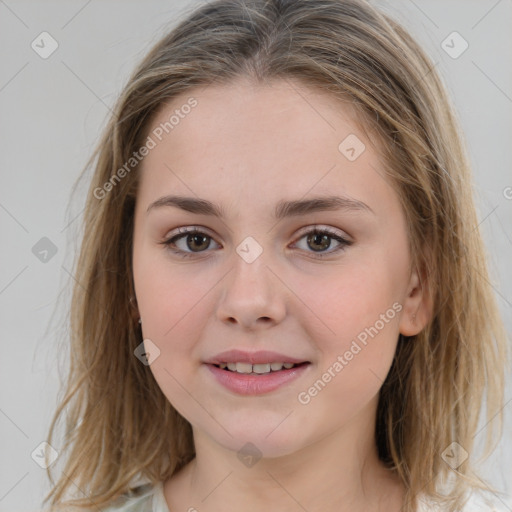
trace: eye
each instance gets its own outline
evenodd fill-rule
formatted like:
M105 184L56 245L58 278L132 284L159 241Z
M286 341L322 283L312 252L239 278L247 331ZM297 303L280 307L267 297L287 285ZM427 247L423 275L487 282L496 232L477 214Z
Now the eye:
M210 243L213 239L212 237L196 228L192 227L188 228L181 228L178 230L178 234L160 243L166 246L173 253L181 257L193 257L195 253L200 253L209 247ZM184 242L180 248L178 242ZM187 252L190 248L192 252Z
M196 254L200 254L204 252L208 249L213 238L206 233L194 227L190 227L179 229L177 234L159 243L165 246L173 253L183 258L192 257ZM352 242L343 237L340 233L332 231L327 228L322 228L314 227L300 236L299 241L305 238L307 246L319 249L305 252L313 252L314 256L320 258L336 253L343 250L352 244ZM339 245L333 250L326 252L331 246L331 240L335 240ZM181 243L181 248L178 244Z
M298 239L301 240L306 237L306 243L309 247L318 248L320 250L313 250L314 257L322 258L344 250L346 247L350 246L353 242L348 240L337 231L333 231L327 228L320 228L316 226L305 233ZM338 244L338 246L329 252L325 252L331 247L331 240L335 240Z

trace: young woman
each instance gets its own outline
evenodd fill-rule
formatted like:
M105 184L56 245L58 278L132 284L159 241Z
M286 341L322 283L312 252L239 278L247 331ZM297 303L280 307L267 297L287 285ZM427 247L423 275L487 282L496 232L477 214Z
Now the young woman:
M489 489L476 473L473 447L483 396L487 393L487 419L500 418L507 343L490 286L471 190L471 172L454 111L430 60L403 27L362 0L219 0L201 6L156 45L137 68L120 97L94 158L95 171L90 188L72 306L72 360L67 392L50 427L50 444L59 418L67 413L64 451L68 460L49 496L51 510L175 511L375 511L460 510L478 489ZM490 422L486 448L489 453L495 440Z

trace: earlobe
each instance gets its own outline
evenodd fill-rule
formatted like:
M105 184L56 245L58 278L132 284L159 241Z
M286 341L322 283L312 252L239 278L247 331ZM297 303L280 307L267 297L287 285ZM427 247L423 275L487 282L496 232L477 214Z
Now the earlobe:
M422 273L422 279L418 278L420 274L416 269L411 275L407 294L404 300L399 327L399 332L405 336L412 336L416 335L423 330L430 320L432 312L432 306L429 292L428 283L425 272Z

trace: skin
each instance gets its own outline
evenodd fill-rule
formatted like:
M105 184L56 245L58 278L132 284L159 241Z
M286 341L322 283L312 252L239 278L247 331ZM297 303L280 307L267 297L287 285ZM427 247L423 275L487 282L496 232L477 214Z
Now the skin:
M379 462L373 436L379 390L390 368L399 334L416 335L428 321L428 310L417 273L411 269L405 219L396 193L383 174L378 148L360 128L351 105L291 81L275 81L261 86L240 78L233 83L193 90L160 109L149 130L163 122L192 95L199 104L144 158L136 206L133 254L134 282L144 339L150 339L161 352L149 367L168 400L192 424L197 457L163 485L169 511L239 511L242 502L244 511L400 511L404 489L395 476ZM236 395L219 385L202 362L207 358L230 348L273 350L312 362L304 375L276 391L255 397ZM373 211L324 211L275 222L271 215L277 201L338 194L366 203ZM306 390L347 350L358 334L376 322L395 302L403 307L308 404L298 403L298 394ZM152 202L169 193L203 198L221 204L227 213L225 219L189 213L168 205L146 211ZM339 245L333 238L324 258L317 257L322 246L308 241L307 233L312 226L329 227L353 243L334 253ZM198 227L210 237L203 246L184 236L176 245L193 256L182 260L161 242L176 234L177 227ZM355 134L367 147L352 163L337 148L349 134ZM249 265L235 250L248 235L254 238L264 251ZM254 444L263 456L251 468L242 464L236 454L248 441Z

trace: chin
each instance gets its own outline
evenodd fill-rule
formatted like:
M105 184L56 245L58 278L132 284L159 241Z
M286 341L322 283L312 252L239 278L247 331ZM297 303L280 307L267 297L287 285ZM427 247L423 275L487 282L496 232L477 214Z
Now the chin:
M244 436L231 439L228 445L224 445L224 447L235 452L237 456L242 462L248 457L254 457L254 462L262 458L269 459L283 457L292 454L300 449L300 445L289 438L285 439L278 439L270 440L265 438L266 433L259 437L253 436Z
M254 453L257 457L274 458L288 455L299 450L301 446L305 444L304 431L299 429L291 422L287 425L286 415L271 414L269 420L265 421L250 414L242 421L239 413L231 423L225 422L224 424L232 437L225 433L220 437L212 436L214 440L226 448L235 452L240 456ZM298 436L299 431L301 435L299 440Z

